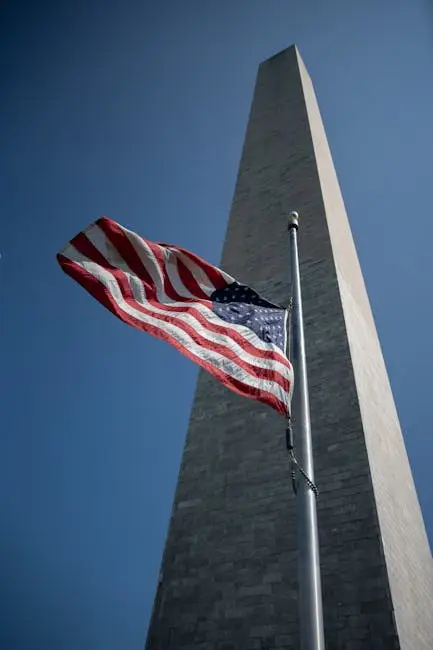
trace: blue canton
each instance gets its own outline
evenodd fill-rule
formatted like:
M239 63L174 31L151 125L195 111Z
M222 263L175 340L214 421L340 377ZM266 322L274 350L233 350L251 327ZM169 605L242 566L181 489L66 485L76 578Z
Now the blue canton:
M213 311L224 321L237 325L242 325L249 328L263 341L273 343L285 352L286 333L285 328L285 318L286 310L263 299L249 287L235 282L221 289L217 290L210 297L213 303Z

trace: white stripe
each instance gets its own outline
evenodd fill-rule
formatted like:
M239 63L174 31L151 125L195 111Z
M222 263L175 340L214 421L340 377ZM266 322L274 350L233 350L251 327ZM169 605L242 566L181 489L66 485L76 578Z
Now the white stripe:
M127 278L133 292L134 298L142 305L155 313L164 315L185 323L196 329L208 342L221 344L230 348L245 361L262 368L281 373L283 377L287 377L287 357L282 357L286 363L282 363L276 360L262 358L248 352L228 335L206 329L196 318L193 313L166 311L148 302L142 282L130 268L126 262L110 244L107 247L105 233L96 225L85 233L95 247L107 260L111 264L123 272ZM210 309L198 303L183 303L170 301L170 306L188 306L193 307L210 322L221 325L221 319ZM230 330L235 331L254 346L257 347L257 341L261 341L257 334L248 327L230 324ZM158 295L158 300L163 304L160 295ZM266 349L270 350L272 343ZM149 247L150 254L154 255ZM168 297L163 294L168 302Z
M179 295L188 299L197 299L197 296L191 293L180 278L177 265L177 254L169 248L165 248L157 245L160 251L163 255L164 263L167 275L172 286Z
M116 266L119 261L120 263L123 259L117 251L112 245L108 248L109 241L108 238L102 229L95 223L92 223L84 232L85 236L110 264Z
M196 343L188 334L174 324L160 321L144 314L127 303L124 299L116 279L111 272L92 261L78 251L71 245L65 250L63 254L92 275L108 289L117 304L122 311L142 322L153 326L168 333L183 347L199 359L209 362L229 376L234 378L248 386L268 392L272 394L284 403L288 403L289 395L280 385L273 381L260 379L240 367L232 360L217 352L204 348ZM286 368L288 378L289 370Z
M151 277L156 289L157 298L161 302L174 302L166 296L164 301L160 297L161 292L165 296L163 275L158 262L147 242L131 231L125 231L125 232L145 268Z
M159 264L147 243L135 233L123 228L141 261L155 284L157 300L162 304L175 307L179 306L184 307L189 304L174 300L165 294L163 283L163 276ZM110 263L124 271L132 273L124 260L113 247L107 248L105 241L107 235L95 224L95 230L90 230L85 233L93 244ZM262 351L271 351L280 357L284 368L287 368L287 358L282 350L276 344L263 342L250 328L240 325L224 322L224 327L230 331L237 332L253 346ZM209 308L199 303L192 305L210 322L221 326L221 319Z
M212 283L203 269L195 262L190 258L181 250L174 247L170 247L171 250L174 251L184 265L189 269L199 286L206 295L211 296L216 289L216 288ZM233 278L229 283L234 282Z

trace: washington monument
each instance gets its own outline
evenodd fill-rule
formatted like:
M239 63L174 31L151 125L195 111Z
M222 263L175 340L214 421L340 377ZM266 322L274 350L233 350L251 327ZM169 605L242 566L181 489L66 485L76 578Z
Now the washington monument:
M389 382L349 224L311 80L295 45L260 64L220 267L273 302L286 306L290 300L287 216L292 209L300 213L299 246L316 481L319 488L318 515L325 640L327 650L433 650L433 562ZM269 408L229 392L204 372L200 371L147 641L147 650L262 650L299 648L296 508L284 438L284 420Z

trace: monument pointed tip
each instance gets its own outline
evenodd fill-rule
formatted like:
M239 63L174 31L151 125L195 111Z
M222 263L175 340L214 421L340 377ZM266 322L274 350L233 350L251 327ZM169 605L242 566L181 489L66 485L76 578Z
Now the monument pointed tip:
M284 48L285 49L280 50L261 63L260 65L264 65L280 57L289 56L294 56L299 59L300 57L299 49L295 43L293 43L289 46Z

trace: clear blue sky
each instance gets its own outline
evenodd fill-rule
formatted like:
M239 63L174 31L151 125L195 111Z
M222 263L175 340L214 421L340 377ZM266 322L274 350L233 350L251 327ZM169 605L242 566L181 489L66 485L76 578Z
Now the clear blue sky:
M54 254L77 230L104 213L151 239L169 241L191 249L217 264L219 260L258 63L296 41L314 80L373 307L429 534L433 540L432 466L433 262L431 252L433 236L433 11L429 0L338 2L238 0L201 1L75 0L27 2L3 2L1 19L2 101L0 288L1 321L0 558L0 646L6 650L135 650L143 647L197 373L193 364L169 347L117 321L58 269Z

